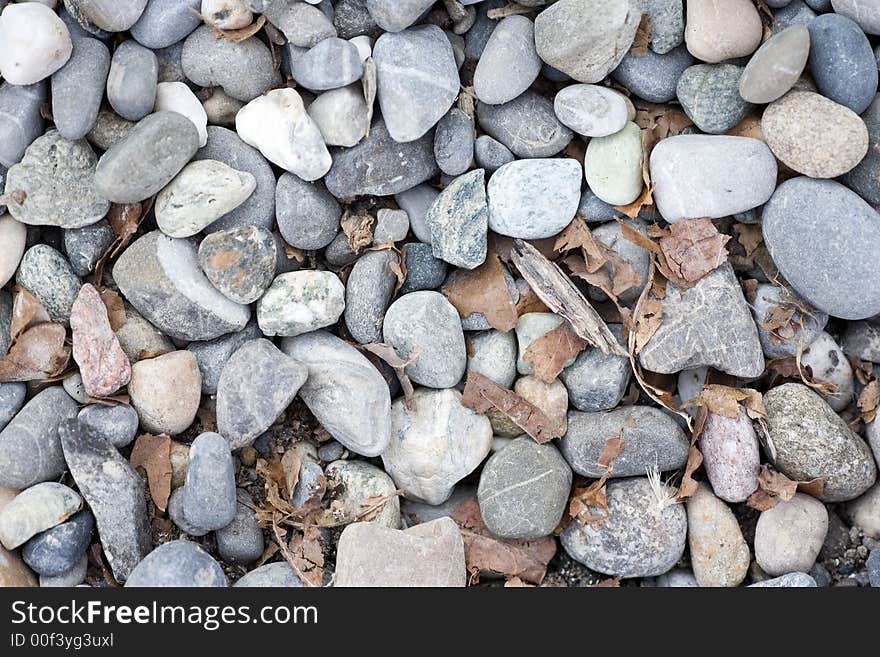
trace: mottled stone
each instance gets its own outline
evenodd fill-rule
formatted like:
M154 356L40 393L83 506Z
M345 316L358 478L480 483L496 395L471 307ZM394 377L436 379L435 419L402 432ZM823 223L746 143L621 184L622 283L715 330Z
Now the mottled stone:
M483 131L500 142L520 158L544 158L551 157L564 149L573 138L573 132L559 121L554 111L552 102L547 98L532 91L527 91L511 101L500 105L491 105L481 102L477 102L476 113L478 122Z
M294 336L334 324L343 313L345 306L345 288L335 273L309 270L289 273L278 276L258 302L257 309L258 322L263 333L268 336Z
M111 110L102 108L99 112L93 127L86 136L88 141L94 146L102 150L109 150L112 146L121 141L126 137L136 124L121 117Z
M398 253L391 249L365 252L356 262L352 268L346 285L344 314L345 324L355 341L362 344L381 342L383 319L398 282L394 269L400 266Z
M707 415L700 437L700 448L703 455L703 465L714 492L718 497L728 502L737 503L745 501L758 487L758 475L760 471L760 456L757 437L751 420L745 410L741 408L737 417L733 418L710 412Z
M855 380L852 366L841 348L829 334L822 331L811 343L801 356L801 363L804 368L809 367L815 380L831 383L835 388L821 394L835 412L840 412L850 405L854 397Z
M134 588L172 587L176 588L213 587L227 587L228 583L221 567L211 556L195 543L184 540L175 540L163 544L145 556L132 572L124 586Z
M175 351L155 358L139 361L132 366L132 374L128 389L133 408L137 411L142 427L152 433L174 435L184 432L193 422L201 400L201 380L196 357L190 351Z
M810 39L809 68L819 92L825 97L850 109L857 114L861 114L869 106L877 92L878 80L878 69L870 41L855 21L841 14L830 13L819 16L808 24Z
M234 518L237 509L235 479L235 471L229 443L224 437L216 433L203 433L194 440L190 449L182 503L183 514L196 527L207 530L216 530L227 526Z
M353 519L375 502L370 498L388 497L371 521L382 526L397 529L400 525L400 517L399 498L393 494L395 487L394 481L381 469L365 461L357 460L339 460L328 465L325 472L329 489L339 489L334 500L342 505L341 510L345 517Z
M788 573L807 571L811 569L822 547L828 528L828 513L823 504L814 498L797 492L790 501L780 501L773 507L761 513L758 519L755 531L755 560L765 573L774 576L783 575Z
M63 522L82 507L82 499L79 494L68 487L56 482L43 482L27 488L21 492L0 510L0 543L7 549L12 550L22 545L34 536Z
M65 229L64 234L64 251L75 273L83 278L93 272L98 261L116 239L116 235L107 220L103 219L94 224L76 229Z
M686 114L702 132L713 134L720 134L729 130L739 123L750 111L751 105L740 96L739 89L740 82L744 68L730 64L699 64L686 69L678 81L676 95Z
M615 134L627 124L627 106L623 95L609 88L597 85L576 84L565 87L557 93L554 99L554 111L558 119L565 125L579 134L590 137L603 137Z
M64 323L68 322L73 304L81 286L81 281L62 254L50 246L38 243L27 250L22 258L15 280L17 284L32 293L44 306L52 321Z
M684 13L682 0L640 0L640 5L643 15L647 17L651 25L650 42L650 49L661 55L682 44L684 37Z
M694 575L699 585L704 588L731 587L738 586L745 578L748 572L750 561L750 552L735 515L725 503L713 494L711 488L703 483L686 502L688 532L688 541Z
M437 289L446 278L447 264L433 255L432 245L419 242L412 242L404 245L404 252L407 271L407 278L400 290L401 295L416 291Z
M109 322L106 307L98 291L90 283L82 286L71 309L70 323L72 332L72 355L79 367L85 391L92 397L105 397L111 395L129 382L131 375L131 366Z
M90 543L94 526L94 518L90 512L83 511L73 515L66 521L31 538L24 546L22 556L25 562L37 573L44 576L58 576L72 569L85 553Z
M714 0L710 2L687 2L685 40L689 51L697 58L710 63L715 63L748 55L755 51L761 43L762 35L762 27L761 18L755 6L748 0Z
M95 125L103 97L110 66L110 53L106 46L97 39L83 38L74 40L72 54L67 63L51 77L51 98L53 119L57 130L65 139L76 140L84 138Z
M489 210L487 200L484 169L476 169L453 180L441 193L428 210L426 218L431 233L433 251L435 256L455 266L467 269L474 269L482 264L486 257Z
M274 276L278 257L275 238L270 232L263 228L252 226L244 226L214 233L206 237L199 245L198 257L200 267L214 287L230 300L242 304L248 304L257 300L270 285Z
M739 93L742 98L751 103L769 103L779 98L791 89L797 81L806 66L810 47L810 34L805 25L794 25L775 35L761 46L750 59L739 81Z

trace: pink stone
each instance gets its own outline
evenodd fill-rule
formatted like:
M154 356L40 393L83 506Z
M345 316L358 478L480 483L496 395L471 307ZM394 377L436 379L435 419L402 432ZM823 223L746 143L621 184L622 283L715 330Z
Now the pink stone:
M709 412L700 439L700 446L703 456L704 467L716 496L728 502L735 503L745 501L757 487L757 476L760 470L760 457L757 437L751 420L743 408L737 418L730 418Z
M73 352L74 359L79 366L84 388L89 395L95 397L104 397L114 393L129 382L131 375L131 367L128 359L122 349L109 321L106 308L97 290L91 284L84 284L81 289L72 307L70 325L72 330Z

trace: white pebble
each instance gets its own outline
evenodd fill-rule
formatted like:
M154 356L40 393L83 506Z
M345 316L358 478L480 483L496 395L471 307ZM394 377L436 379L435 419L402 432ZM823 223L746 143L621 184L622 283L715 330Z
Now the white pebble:
M243 28L251 24L253 20L253 15L244 0L202 0L200 12L206 24L222 30L230 30Z
M28 85L36 83L48 77L63 66L68 60L72 51L72 43L67 27L54 11L45 5L37 2L27 2L7 6L0 15L0 73L6 82L16 85Z
M199 146L204 147L207 143L207 114L202 104L188 86L182 82L163 82L158 84L154 112L163 111L171 111L182 115L189 119L195 126L199 135Z

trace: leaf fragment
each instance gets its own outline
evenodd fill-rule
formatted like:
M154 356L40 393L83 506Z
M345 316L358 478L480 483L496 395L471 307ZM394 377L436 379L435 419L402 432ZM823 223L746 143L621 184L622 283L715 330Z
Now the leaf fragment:
M576 356L588 346L587 342L573 332L567 322L564 322L557 327L530 343L523 356L524 361L532 365L534 370L534 375L542 381L550 384L561 373L567 361Z
M159 510L165 512L171 492L172 469L171 456L171 438L164 434L160 435L142 434L136 438L130 457L131 465L136 468L142 468L146 471L149 490L154 503Z
M442 288L442 292L463 318L475 312L481 312L492 327L505 333L515 327L518 319L517 311L506 282L501 261L496 253L490 252L483 264L472 270L457 270L453 281Z

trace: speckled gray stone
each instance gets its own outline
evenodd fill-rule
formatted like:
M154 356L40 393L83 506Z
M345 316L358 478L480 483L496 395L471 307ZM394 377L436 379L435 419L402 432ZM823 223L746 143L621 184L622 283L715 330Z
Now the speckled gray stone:
M782 358L795 355L799 348L805 351L824 329L828 319L828 314L811 308L808 303L802 300L789 298L788 303L802 305L809 310L803 313L797 309L785 327L770 332L762 325L769 320L769 314L782 303L785 304L786 294L783 288L770 284L759 284L755 291L755 299L750 305L764 353L770 359ZM787 335L789 328L794 335Z
M19 162L28 146L44 131L44 121L41 114L42 105L48 100L49 86L46 81L26 86L13 85L4 81L0 87L0 165L7 168Z
M252 321L239 331L230 333L211 340L190 342L187 347L196 357L201 375L202 383L202 393L209 395L216 395L218 382L223 369L234 352L245 342L262 337L261 333L256 321Z
M254 226L243 226L213 233L204 238L199 246L198 257L200 267L214 287L234 303L249 304L257 300L269 286L274 278L278 257L275 236L265 228Z
M529 88L539 75L542 63L535 48L534 25L528 17L520 15L513 15L502 19L492 33L475 68L473 84L475 96L483 102L490 104L501 104L511 101Z
M83 38L73 40L73 50L70 58L64 66L51 76L51 91L52 113L56 128L64 138L72 140L82 139L91 131L95 124L103 97L110 68L110 53L106 45L97 39Z
M1 433L24 405L27 389L26 384L19 382L4 382L0 384L0 431Z
M136 124L119 117L116 113L109 109L100 109L94 126L87 135L88 141L94 146L102 150L108 150L115 144L122 141L133 128Z
M259 10L265 15L269 22L280 30L289 42L299 47L312 47L322 40L336 36L336 31L333 25L331 17L327 15L318 7L295 0L279 0L274 2L263 2Z
M43 304L52 320L66 324L69 320L72 306L81 286L81 282L64 256L52 247L44 244L37 244L26 251L22 259L15 279L17 284L31 292Z
M323 495L326 482L324 478L324 474L323 470L319 464L309 460L304 460L301 465L299 471L299 477L297 483L292 492L290 500L294 508L300 508L309 500L313 497ZM341 457L344 449L338 442L332 441L339 449Z
M330 271L302 270L277 276L269 288L257 303L257 318L261 331L267 336L294 336L335 324L343 313L345 306L345 288L338 275Z
M647 17L651 25L650 42L650 49L659 54L665 54L682 43L684 39L684 16L682 0L638 0L643 15Z
M413 383L435 388L446 388L454 386L464 376L467 354L459 314L443 295L437 292L421 291L402 296L388 308L383 326L383 342L392 345L403 358L408 358L417 350L419 354L418 360L413 364L407 366L406 371Z
M376 251L369 251L360 256L351 271L346 286L346 298L344 315L345 323L354 340L362 344L382 342L382 321L397 284L397 277L391 267L399 265L399 257L393 249L383 249Z
M739 84L744 68L730 64L699 64L687 68L679 79L676 90L677 97L687 115L701 131L711 134L721 134L732 128L742 120L752 108L739 94Z
M373 245L377 246L385 244L401 242L407 237L410 227L409 218L407 214L404 210L394 210L386 208L382 208L377 213L376 217L377 219L373 234Z
M784 7L774 11L774 19L771 25L771 29L774 35L793 25L807 25L817 16L814 10L810 7L808 3L801 0L792 0ZM820 2L825 2L828 0L817 0Z
M339 231L342 211L338 202L326 189L322 181L308 182L290 173L285 173L278 180L275 196L275 204L279 229L286 242L292 246L306 250L321 249L328 245Z
M478 500L482 517L488 529L494 534L503 538L536 538L551 534L561 519L566 506L572 482L571 469L557 449L552 444L538 445L531 437L523 436L514 440L487 460L481 473L478 490Z
M230 451L230 445L224 437L216 433L203 433L194 440L190 448L183 501L183 511L187 520L197 527L209 530L221 529L229 524L234 518L237 508L234 465Z
M95 223L81 228L64 230L64 251L73 270L79 277L84 277L93 272L99 259L116 239L116 235L107 221L103 219Z
M517 358L518 348L516 336L513 331L503 332L496 330L482 332L468 335L468 352L467 373L478 372L504 388L512 388L517 375Z
M140 17L130 29L131 35L143 46L153 49L165 48L182 40L200 25L201 21L194 11L199 11L201 4L201 0L149 0Z
M842 15L832 13L819 16L809 23L810 41L809 68L818 88L822 95L861 114L869 106L877 92L878 78L878 68L870 42L856 22Z
M219 555L228 563L239 565L245 565L257 561L263 553L265 543L262 530L257 523L253 509L240 501L237 504L236 516L230 524L216 532L215 536ZM243 490L238 493L243 496L247 495Z
M259 588L282 587L304 587L303 583L295 574L289 565L284 561L263 565L249 572L239 579L233 586L244 588L250 587Z
M115 447L120 448L127 446L134 440L138 432L139 422L136 411L129 404L120 404L113 406L107 406L100 404L91 404L83 408L77 416L78 421L82 424L84 428L102 437Z
M195 543L184 540L175 540L163 544L148 554L132 572L125 586L133 588L178 587L227 587L228 583L221 567L211 556Z
M600 350L589 347L578 355L573 364L565 368L559 377L566 386L572 406L581 411L592 412L607 410L616 407L626 393L631 373L628 358L612 354L603 354ZM612 330L619 334L619 325L611 325Z
M61 524L38 534L25 543L22 553L23 560L37 573L44 576L58 576L72 569L84 554L90 543L94 525L94 519L90 511L80 511Z
M558 92L554 99L554 111L561 122L579 134L591 137L603 137L612 135L624 128L628 119L628 110L626 98L616 91L600 85L575 84L565 87Z
M365 0L338 0L333 6L333 24L340 38L349 39L361 35L378 36L380 29L368 9Z
M128 40L117 46L112 58L107 81L107 97L115 112L127 120L138 121L151 112L155 103L158 78L158 61L154 53L133 40Z
M755 529L754 548L756 561L763 571L770 575L778 576L792 572L801 572L810 570L816 561L825 540L829 525L829 515L824 505L814 497L801 493L797 493L788 501L780 500L776 505L762 512L759 517Z
M373 497L390 495L395 489L394 481L380 468L362 460L341 460L329 464L325 470L328 489L342 489L336 495L336 500L342 504L342 512L348 517L353 517L362 511L364 501ZM395 529L400 526L399 498L392 495L388 502L382 506L375 518L369 522Z
M675 98L678 81L685 70L694 63L694 59L683 43L665 54L658 54L649 49L645 56L637 57L627 54L611 75L614 80L628 89L635 95L650 102L665 103Z
M473 269L479 266L485 261L487 249L487 236L489 216L484 170L476 169L453 180L441 193L428 210L426 218L431 233L434 255L455 266L466 269Z
M868 319L867 321L848 322L842 338L842 348L847 355L863 360L874 362L880 362L880 325Z
M880 250L880 215L856 194L837 182L799 177L787 181L780 185L764 208L762 226L765 243L780 272L796 291L821 311L845 319L863 319L880 313L880 281L873 274L876 267L876 255Z
M284 354L268 340L259 339L247 342L234 352L221 373L217 389L216 412L218 430L229 443L231 449L235 450L250 443L270 427L291 402L307 377L307 369Z
M30 487L20 492L0 510L0 542L7 550L12 550L22 545L32 537L63 522L69 517L82 508L82 499L79 494L67 486L54 482L43 482Z
M89 562L87 554L83 554L71 569L57 576L39 576L39 586L42 588L49 588L53 587L62 588L67 588L77 586L83 583L87 574Z
M435 131L434 140L434 150L435 158L442 172L451 176L457 176L466 172L469 168L474 157L475 142L474 123L471 117L457 107L453 107L439 122Z
M64 0L65 8L84 28L91 32L122 32L129 29L138 19L143 12L148 0L130 0L126 2L120 2L116 0Z
M363 73L363 65L357 49L351 42L335 37L331 37L321 41L300 56L293 62L292 69L293 78L303 87L316 91L334 89L346 86L360 79Z
M407 278L399 293L403 294L423 290L432 290L438 288L446 278L447 270L447 264L433 255L432 245L419 242L411 242L404 246L405 261L407 269Z
M197 527L187 520L183 510L183 505L185 486L181 486L172 491L167 504L167 514L169 519L185 534L196 537L200 537L209 533L208 530Z
M506 164L512 162L516 159L512 152L503 144L489 135L482 135L476 139L474 146L474 155L477 165L484 169L490 174Z
M506 146L519 158L545 158L555 155L564 149L573 138L573 132L559 121L554 112L552 102L547 98L532 91L527 91L511 101L500 105L489 105L478 101L476 108L477 119L483 131Z
M785 574L779 577L773 578L749 585L749 587L783 588L812 587L817 587L815 579L806 573L799 572Z
M870 146L867 154L855 168L844 174L841 180L845 185L857 193L870 204L876 206L880 205L880 163L880 153L872 146L880 142L880 96L875 96L870 106L861 116L868 130L869 137L868 141Z

